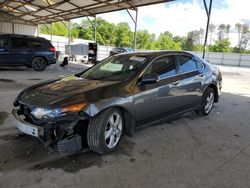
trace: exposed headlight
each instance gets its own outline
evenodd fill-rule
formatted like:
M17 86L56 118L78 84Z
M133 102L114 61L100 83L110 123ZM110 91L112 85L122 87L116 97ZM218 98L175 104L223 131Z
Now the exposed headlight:
M53 109L36 108L30 113L36 118L39 119L46 118L50 118L54 117L59 114L60 114L60 109L55 109L51 110Z
M31 113L34 117L38 119L47 118L52 118L64 114L62 113L71 112L78 112L88 105L85 103L78 103L80 104L76 104L68 106L62 108L52 109L39 108L35 108Z

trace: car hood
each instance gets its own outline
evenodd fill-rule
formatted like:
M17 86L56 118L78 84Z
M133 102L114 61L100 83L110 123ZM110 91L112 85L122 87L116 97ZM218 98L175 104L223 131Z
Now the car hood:
M108 81L92 80L88 80L73 76L46 82L32 86L26 89L22 92L18 98L18 101L25 104L36 107L53 107L62 106L79 102L89 102L90 97L88 92L91 91L91 93L95 90L108 87L118 83L117 81Z

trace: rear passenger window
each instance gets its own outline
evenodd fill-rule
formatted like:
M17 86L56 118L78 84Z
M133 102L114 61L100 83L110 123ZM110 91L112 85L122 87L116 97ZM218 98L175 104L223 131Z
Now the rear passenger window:
M15 36L12 40L12 47L18 47L16 48L21 47L28 47L28 39L22 38L21 37L19 38L17 37L16 39Z
M162 57L154 61L146 72L149 73L156 73L160 78L161 79L176 75L177 74L176 69L175 61L173 56L165 56L167 57Z
M179 63L180 65L179 69L180 73L184 73L193 71L197 70L197 66L195 61L192 57L186 56L178 56Z
M30 46L35 47L41 47L45 45L45 41L44 41L37 39L31 39Z
M197 66L198 70L205 68L204 67L204 66L199 60L195 59Z

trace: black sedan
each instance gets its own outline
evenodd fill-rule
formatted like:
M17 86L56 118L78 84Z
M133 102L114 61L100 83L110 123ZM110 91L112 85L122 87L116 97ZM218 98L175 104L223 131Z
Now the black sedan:
M131 136L137 128L147 125L159 123L171 117L186 112L194 110L199 114L205 116L209 114L215 102L218 102L221 91L222 78L219 69L196 56L185 52L163 51L159 52L149 52L131 53L116 55L108 58L91 68L73 76L47 81L30 87L24 90L19 94L14 102L13 114L16 125L19 130L27 134L40 138L46 145L54 148L63 155L71 154L82 148L84 143L93 151L98 153L105 154L115 150L116 149L123 134Z

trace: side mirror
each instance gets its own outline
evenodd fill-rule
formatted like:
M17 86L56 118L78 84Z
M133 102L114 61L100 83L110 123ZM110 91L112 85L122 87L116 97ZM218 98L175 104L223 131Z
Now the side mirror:
M156 74L146 74L142 76L141 79L141 83L146 84L151 84L155 83L159 80L159 76Z

